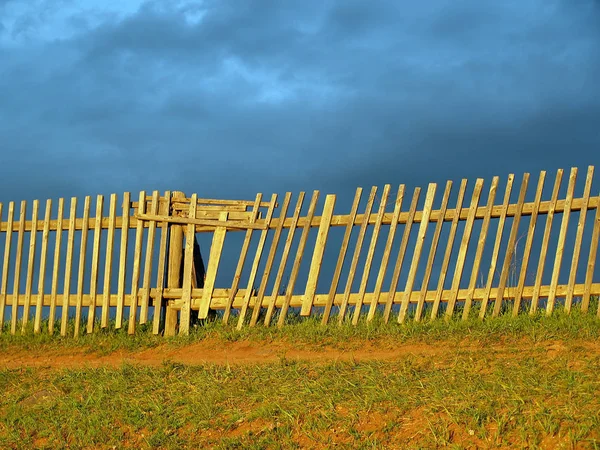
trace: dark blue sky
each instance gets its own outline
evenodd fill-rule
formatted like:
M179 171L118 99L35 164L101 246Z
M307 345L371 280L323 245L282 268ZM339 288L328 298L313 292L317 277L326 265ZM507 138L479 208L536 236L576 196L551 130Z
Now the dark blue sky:
M441 1L262 1L142 2L138 1L0 0L0 197L1 201L157 189L179 189L205 197L252 198L258 190L266 193L318 189L351 196L356 186L408 183L409 187L452 179L484 177L488 184L492 175L520 174L573 166L600 165L600 4L597 0Z

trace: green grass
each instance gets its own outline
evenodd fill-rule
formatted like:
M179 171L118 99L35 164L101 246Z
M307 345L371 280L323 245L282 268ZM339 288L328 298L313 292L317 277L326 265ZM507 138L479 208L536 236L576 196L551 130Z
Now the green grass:
M281 359L278 363L232 367L207 365L194 367L168 363L158 368L123 366L117 369L49 370L38 369L0 370L0 448L128 448L327 448L337 443L343 448L463 448L468 444L484 447L501 446L539 448L599 448L600 442L599 355L574 350L557 357L548 357L543 350L517 351L512 355L508 346L509 354L496 354L484 348L475 353L449 348L446 357L436 360L412 356L396 362L332 363L320 365Z
M74 369L40 368L0 369L0 448L328 448L336 445L341 448L496 448L600 448L600 345L600 320L593 314L583 314L576 309L570 314L503 316L496 319L410 322L383 324L379 316L371 323L320 326L318 317L302 320L292 317L284 328L244 327L240 332L217 321L194 327L189 336L169 338L152 335L150 327L141 328L133 337L113 328L77 338L30 333L12 335L5 330L0 336L0 351L25 352L29 350L84 349L103 355L118 350L135 351L159 346L180 347L197 342L225 343L239 341L284 342L293 347L352 349L369 342L389 349L407 343L435 344L447 350L433 356L414 354L395 361L309 363L280 357L277 363L229 366L205 365L191 366L167 362L160 367L133 366ZM547 351L551 342L564 349L554 353Z
M500 339L527 339L534 342L542 340L579 338L594 339L600 337L600 319L592 312L584 314L578 309L573 309L569 315L558 309L548 318L542 310L532 316L525 313L515 317L508 314L483 320L473 317L466 321L456 317L449 321L441 319L418 322L409 319L403 324L398 324L394 318L387 324L377 315L371 323L361 320L357 326L352 326L347 320L341 327L333 321L325 327L321 325L319 315L301 319L296 316L290 316L285 327L244 326L241 330L236 330L234 317L227 326L218 320L191 327L190 336L178 336L169 338L153 335L151 325L138 326L135 335L127 335L127 327L115 330L113 323L106 329L96 328L96 332L82 335L76 339L72 337L74 326L73 321L69 323L67 336L61 337L58 332L60 326L55 326L54 336L47 333L47 323L43 324L41 333L34 336L31 325L24 334L11 335L6 325L0 335L0 351L12 347L28 349L63 348L85 348L95 352L106 354L119 350L139 350L164 345L176 347L211 339L230 342L246 340L261 342L284 341L299 346L324 346L348 349L369 341L377 342L382 345L394 345L400 342L414 341L431 343L439 340L458 341L465 338L476 339L483 342L494 342ZM596 311L593 304L590 311Z

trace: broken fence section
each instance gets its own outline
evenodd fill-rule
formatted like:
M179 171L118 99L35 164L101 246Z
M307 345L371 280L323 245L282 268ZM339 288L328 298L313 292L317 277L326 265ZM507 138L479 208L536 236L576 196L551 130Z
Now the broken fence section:
M291 319L318 314L322 323L372 321L378 314L383 321L432 320L438 318L530 314L542 309L550 315L559 302L567 313L575 306L586 313L600 293L596 265L600 226L600 196L591 196L594 170L590 165L582 183L577 184L578 169L572 168L567 179L560 169L550 181L542 171L536 182L527 173L518 181L512 174L503 182L495 176L488 185L481 179L416 188L412 192L404 185L356 190L347 214L336 214L337 196L301 193L242 201L204 199L175 192L117 196L47 201L42 209L40 202L0 205L0 256L2 263L0 294L0 324L5 332L24 332L30 325L37 334L45 326L51 332L81 334L114 325L133 334L139 325L151 326L154 333L187 334L193 321L211 318L241 326L282 326ZM208 237L209 249L202 256L197 236ZM226 246L227 239L235 239L234 246Z

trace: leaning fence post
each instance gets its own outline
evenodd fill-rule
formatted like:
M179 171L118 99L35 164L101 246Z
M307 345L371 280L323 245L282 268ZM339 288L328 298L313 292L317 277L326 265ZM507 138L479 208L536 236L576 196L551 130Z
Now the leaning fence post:
M170 231L169 242L167 281L167 288L181 288L182 284L182 268L183 254L184 226L176 224L169 224ZM178 310L168 305L170 300L167 300L164 335L167 336L174 336L176 332L178 317ZM172 202L185 198L185 193L178 191L172 192Z

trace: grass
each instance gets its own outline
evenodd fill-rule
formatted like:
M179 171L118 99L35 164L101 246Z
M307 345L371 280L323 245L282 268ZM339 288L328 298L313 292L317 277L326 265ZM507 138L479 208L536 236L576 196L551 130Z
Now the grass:
M235 327L236 321L233 317L228 326L217 320L191 327L190 336L179 336L168 338L152 334L151 325L139 325L134 335L127 335L127 326L115 331L114 324L90 334L84 334L77 338L72 338L73 320L69 324L67 336L61 337L57 331L51 336L47 331L47 323L42 324L42 333L34 335L30 324L26 333L11 335L6 324L0 336L0 351L15 346L25 349L62 348L83 347L92 351L106 354L119 350L139 350L164 345L178 347L210 339L229 342L246 340L261 342L282 341L301 346L324 346L347 349L367 341L377 342L383 345L411 341L432 343L439 340L458 341L467 337L484 342L494 342L500 339L528 339L534 342L541 340L578 338L593 339L600 337L600 319L592 312L584 314L578 309L573 309L569 315L559 308L548 318L542 310L533 315L523 314L516 317L506 314L493 319L487 318L483 321L474 316L464 322L458 316L449 321L441 319L418 322L409 319L402 325L391 319L388 324L383 323L382 316L376 316L370 324L363 320L355 327L347 321L341 327L334 322L322 327L320 316L316 315L306 318L290 315L287 324L283 328L258 326L251 328L247 326L237 331ZM589 311L595 311L596 307L593 303ZM57 324L55 330L61 329Z
M239 365L184 365L167 361L161 367L129 366L76 369L38 368L0 369L0 448L258 448L467 448L600 448L600 344L600 320L594 315L573 310L569 316L558 310L552 315L502 316L496 319L412 322L383 324L380 317L368 324L321 327L318 317L302 320L291 318L286 328L244 327L240 332L217 321L194 327L189 336L169 338L153 335L148 327L129 337L124 330L107 330L73 339L40 334L11 335L5 331L0 335L0 352L81 348L104 355L119 350L135 351L159 346L180 347L203 341L228 343L237 341L284 342L293 347L357 349L367 341L389 348L404 344L435 344L446 350L434 356L415 353L394 361L358 361L320 363L290 360L282 356L275 363Z
M123 365L119 368L47 371L38 369L0 370L0 448L64 448L68 447L125 448L327 448L335 444L348 448L429 448L466 445L553 448L567 447L598 448L600 441L599 356L569 352L557 358L548 358L542 350L504 355L495 354L482 347L479 352L466 354L459 349L449 351L447 356L436 361L415 356L397 362L333 363L319 365L282 359L274 364L229 367L223 366L186 366L170 363L154 368Z

